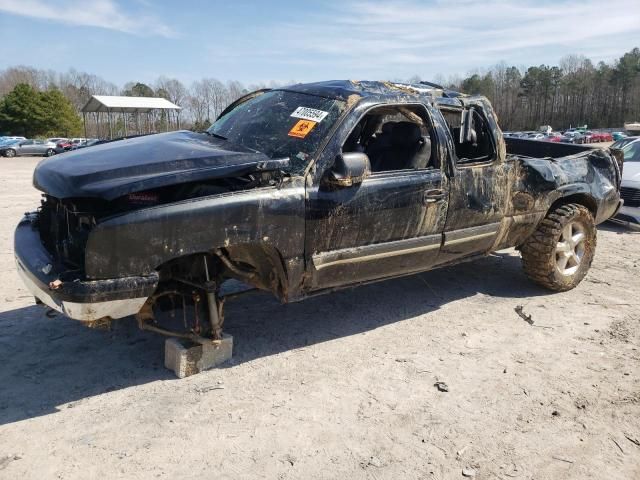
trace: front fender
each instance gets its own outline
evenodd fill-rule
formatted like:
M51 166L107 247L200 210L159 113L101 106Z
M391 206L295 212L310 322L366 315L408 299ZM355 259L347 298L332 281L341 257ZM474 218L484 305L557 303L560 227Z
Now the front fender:
M276 247L285 261L303 257L304 247L304 181L295 179L281 188L268 187L188 200L139 210L107 219L96 226L89 235L85 256L85 270L88 278L96 279L149 274L168 261L175 258L220 248L252 243L260 243Z

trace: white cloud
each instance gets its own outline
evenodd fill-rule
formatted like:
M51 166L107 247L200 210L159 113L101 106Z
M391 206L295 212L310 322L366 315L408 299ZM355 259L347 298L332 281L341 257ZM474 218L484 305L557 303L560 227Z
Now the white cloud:
M542 0L508 1L495 0L475 1L433 1L407 0L400 2L345 1L334 3L330 13L311 15L288 22L255 29L250 43L234 45L234 54L288 64L297 59L314 60L318 71L342 72L342 76L361 75L395 77L416 73L458 73L505 60L511 64L556 63L565 53L577 53L602 58L601 51L617 52L608 61L640 44L640 11L636 0L610 0L604 4L599 0L561 0L550 2Z
M96 27L124 32L142 36L154 36L173 37L177 35L174 30L154 17L125 11L112 0L94 0L90 1L68 0L55 1L35 0L0 0L0 10L11 14L74 25L79 26Z

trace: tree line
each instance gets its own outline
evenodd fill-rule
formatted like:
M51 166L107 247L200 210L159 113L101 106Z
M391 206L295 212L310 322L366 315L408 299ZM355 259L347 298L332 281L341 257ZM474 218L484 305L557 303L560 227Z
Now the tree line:
M152 83L128 82L120 87L95 75L72 69L65 73L39 69L27 66L14 66L0 71L0 135L49 136L77 136L83 132L81 111L92 95L117 95L147 97L162 97L181 107L181 127L202 130L208 128L226 106L248 92L262 88L273 88L280 85L276 83L245 85L238 81L223 82L214 78L204 78L194 82L188 88L179 80L162 76ZM167 121L164 112L155 112L141 120L141 131L163 131ZM104 129L99 129L92 121L87 122L89 136L104 135ZM116 131L122 130L121 118L115 122ZM56 100L56 104L41 101L50 97ZM58 122L53 122L57 113L60 118ZM42 121L43 116L47 118L47 122ZM43 111L49 112L44 116Z
M586 57L573 55L564 57L557 66L542 65L520 68L502 63L482 73L476 72L463 79L456 79L448 82L448 87L468 93L483 94L490 99L498 115L502 128L506 130L531 130L543 125L552 125L556 130L585 124L592 128L622 128L625 122L640 121L640 49L634 48L611 64L600 62L596 65Z
M557 129L586 124L593 128L604 127L622 128L624 122L640 120L640 49L635 48L610 63L600 62L596 65L586 57L573 55L565 57L556 66L546 65L524 67L512 66L502 63L483 71L473 72L463 78L454 77L447 80L440 76L430 79L462 92L483 94L491 100L504 130L519 130L532 129L548 124ZM0 71L0 134L77 136L81 131L80 111L92 95L159 96L181 106L181 125L198 131L207 128L227 105L246 93L260 88L280 86L276 83L245 85L237 81L223 82L215 78L203 78L187 86L179 80L162 76L152 83L130 82L120 87L95 75L72 69L65 73L22 66L14 66ZM148 118L147 131L159 131L166 120L160 112ZM415 76L407 80L415 83L421 77Z

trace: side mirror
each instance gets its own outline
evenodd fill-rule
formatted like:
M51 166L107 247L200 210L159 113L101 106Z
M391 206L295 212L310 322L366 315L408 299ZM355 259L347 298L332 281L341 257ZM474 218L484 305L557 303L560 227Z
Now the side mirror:
M463 111L462 113L460 133L459 143L462 144L467 143L471 143L474 141L473 134L474 129L473 120L473 114L474 112L472 108Z
M341 187L349 187L361 183L371 172L370 160L366 154L361 152L350 152L341 154L337 156L333 166L328 172L327 181L330 185Z

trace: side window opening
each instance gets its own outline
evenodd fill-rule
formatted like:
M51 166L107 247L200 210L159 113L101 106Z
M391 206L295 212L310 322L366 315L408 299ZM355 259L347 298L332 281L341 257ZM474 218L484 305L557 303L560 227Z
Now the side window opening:
M473 125L472 136L473 140L470 142L460 143L460 132L461 126L462 110L448 110L443 109L441 112L452 135L457 159L457 164L461 164L485 162L491 161L495 156L495 150L488 125L484 117L475 109L473 109Z
M342 147L343 153L352 152L362 152L367 154L370 160L372 173L399 170L415 169L414 170L439 168L438 161L438 156L434 153L436 148L433 129L426 115L419 107L409 106L386 106L373 109L366 114L353 129Z

